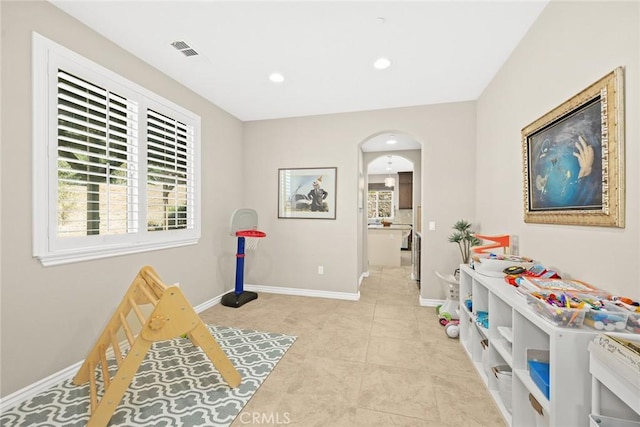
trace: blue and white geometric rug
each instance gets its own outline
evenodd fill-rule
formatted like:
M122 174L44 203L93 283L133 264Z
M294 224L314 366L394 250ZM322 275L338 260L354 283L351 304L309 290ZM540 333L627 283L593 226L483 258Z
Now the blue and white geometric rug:
M182 338L154 343L144 360L108 425L125 427L140 426L168 427L173 426L203 426L209 427L230 425L293 343L297 337L281 334L208 325L209 329L242 377L241 385L234 389L229 387L204 353L189 340ZM36 426L41 427L85 427L90 417L90 398L89 383L76 387L71 378L8 410L0 416L0 425L4 427ZM101 379L98 375L98 390L102 389Z

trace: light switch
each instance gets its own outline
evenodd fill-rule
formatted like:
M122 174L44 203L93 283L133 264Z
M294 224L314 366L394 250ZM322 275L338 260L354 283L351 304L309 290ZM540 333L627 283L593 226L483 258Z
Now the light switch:
M429 230L431 231L435 231L436 229L436 222L434 221L430 221L428 225Z

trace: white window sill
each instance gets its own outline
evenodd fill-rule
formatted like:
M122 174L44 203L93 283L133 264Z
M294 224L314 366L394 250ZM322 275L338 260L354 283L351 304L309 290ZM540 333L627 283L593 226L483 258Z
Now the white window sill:
M182 240L175 240L171 242L151 243L140 245L131 245L112 247L106 247L98 249L93 248L89 250L85 249L79 250L72 250L50 254L36 256L45 267L72 263L105 258L132 254L157 250L168 249L197 244L200 239L196 237Z

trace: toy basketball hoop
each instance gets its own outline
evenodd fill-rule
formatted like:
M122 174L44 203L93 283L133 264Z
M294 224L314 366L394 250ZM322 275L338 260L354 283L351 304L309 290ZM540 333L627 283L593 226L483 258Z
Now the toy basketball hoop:
M245 251L254 251L257 249L259 240L267 235L265 233L257 230L243 230L235 232L236 237L245 237Z
M252 209L237 209L232 216L230 226L230 234L237 237L236 269L235 290L224 295L221 300L221 304L227 306L236 308L257 298L257 293L243 290L243 281L245 250L256 251L259 239L266 237L266 233L257 230L258 218L256 211Z

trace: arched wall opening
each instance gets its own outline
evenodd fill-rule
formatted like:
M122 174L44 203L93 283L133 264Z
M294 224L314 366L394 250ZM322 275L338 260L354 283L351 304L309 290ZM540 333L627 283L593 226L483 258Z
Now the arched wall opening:
M386 169L380 171L380 166L387 162L391 155L393 170L385 176L395 177L397 185L399 178L399 167L405 169L410 165L411 171L402 170L412 174L411 208L407 209L406 205L402 210L398 206L398 185L394 192L394 209L392 221L398 227L410 225L411 229L411 244L414 240L414 235L421 225L422 187L422 142L410 134L397 130L384 130L366 137L359 145L358 188L358 261L360 266L361 278L368 276L370 265L369 261L368 234L371 225L369 216L368 193L371 182L378 184L384 180ZM413 252L413 244L407 249L410 253L412 277L417 274L418 266L413 263L416 258ZM370 175L369 167L377 163L378 168ZM398 140L396 144L391 145L386 142L391 138Z

